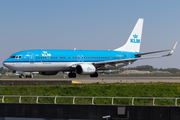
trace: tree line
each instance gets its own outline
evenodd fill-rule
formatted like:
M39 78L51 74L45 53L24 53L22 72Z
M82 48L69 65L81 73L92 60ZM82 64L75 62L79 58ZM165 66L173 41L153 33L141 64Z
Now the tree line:
M7 72L11 72L13 71L9 69L4 67L1 67L0 69L0 73L3 74Z
M167 71L171 73L180 73L180 70L176 68L167 68L165 69L159 68L160 69L156 68L152 67L154 66L147 65L143 65L141 66L132 67L124 68L120 68L120 70L137 70L148 71L152 71L150 72L155 71Z

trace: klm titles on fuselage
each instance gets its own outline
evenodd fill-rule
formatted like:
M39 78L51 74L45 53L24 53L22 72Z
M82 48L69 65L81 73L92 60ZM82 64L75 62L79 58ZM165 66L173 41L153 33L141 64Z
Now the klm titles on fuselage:
M140 39L136 39L138 38L138 34L137 36L136 34L132 36L135 38L131 38L130 41L132 43L140 43Z
M46 52L48 51L43 51L42 56L51 56L51 54L49 53Z

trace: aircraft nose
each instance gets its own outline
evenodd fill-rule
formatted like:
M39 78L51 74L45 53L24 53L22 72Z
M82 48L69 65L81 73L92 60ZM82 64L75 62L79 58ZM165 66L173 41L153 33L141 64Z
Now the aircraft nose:
M5 61L3 62L3 66L7 67L7 68L11 69L12 65L9 63Z
M3 66L7 67L7 64L4 60L3 65Z

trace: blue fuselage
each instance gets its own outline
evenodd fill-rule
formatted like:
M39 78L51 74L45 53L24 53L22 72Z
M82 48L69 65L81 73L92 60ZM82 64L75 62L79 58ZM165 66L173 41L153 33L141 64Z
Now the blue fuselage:
M5 60L3 64L10 69L15 70L26 71L55 71L68 70L70 66L74 64L87 63L101 62L103 61L122 60L132 58L136 58L135 54L137 54L138 53L130 52L113 51L101 50L24 50L26 51L21 51L13 54L6 60ZM50 64L53 64L51 67ZM54 66L54 70L53 69Z

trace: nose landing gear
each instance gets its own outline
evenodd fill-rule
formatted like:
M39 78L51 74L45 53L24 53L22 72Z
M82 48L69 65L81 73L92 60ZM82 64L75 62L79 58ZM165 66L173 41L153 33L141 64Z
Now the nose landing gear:
M24 78L24 76L25 75L21 74L20 73L19 78Z

